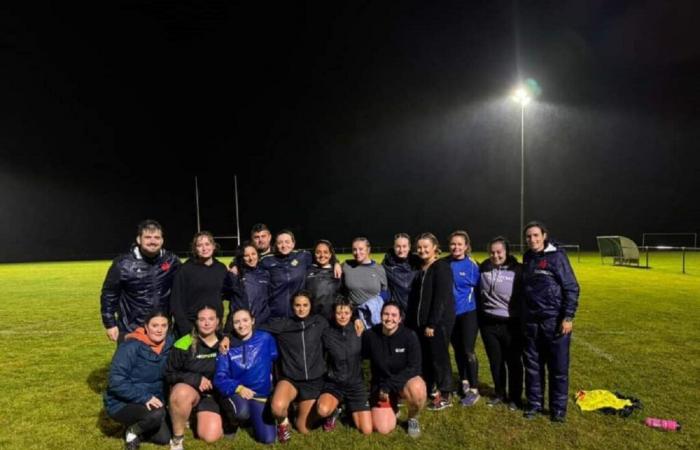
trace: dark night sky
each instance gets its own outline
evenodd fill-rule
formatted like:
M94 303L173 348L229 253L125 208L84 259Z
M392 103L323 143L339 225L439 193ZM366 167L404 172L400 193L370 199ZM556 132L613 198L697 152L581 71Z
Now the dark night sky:
M195 229L193 176L200 178L203 226L220 235L233 233L233 173L238 174L243 235L255 221L269 222L274 231L287 226L297 233L299 246L310 246L316 238L326 237L345 247L354 235L366 235L383 246L396 231L433 231L442 238L455 228L467 228L478 248L495 234L519 238L520 108L506 97L518 79L532 77L542 86L543 94L526 111L526 219L542 219L557 239L593 248L596 234L623 234L639 241L642 232L700 232L700 88L700 37L695 29L700 15L695 1L573 1L315 2L252 5L248 2L174 2L141 0L111 5L0 6L0 243L0 261L109 257L126 249L139 219L151 217L164 223L169 248L184 249Z

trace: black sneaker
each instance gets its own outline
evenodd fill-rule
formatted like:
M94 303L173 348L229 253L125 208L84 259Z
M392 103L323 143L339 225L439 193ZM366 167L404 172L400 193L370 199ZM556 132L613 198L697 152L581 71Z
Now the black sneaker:
M138 450L140 447L140 439L137 437L131 440L132 441L125 442L125 449L128 450Z
M535 418L536 418L536 416L542 412L541 408L533 407L529 407L524 411L523 416L526 420L531 420Z
M486 404L490 407L498 406L504 403L504 400L500 397L493 397L488 400Z
M557 424L561 424L565 423L566 419L566 418L565 414L561 413L552 413L550 417L550 421L553 423Z
M137 433L133 431L132 427L128 427L125 432L125 450L136 450L140 448L140 439Z

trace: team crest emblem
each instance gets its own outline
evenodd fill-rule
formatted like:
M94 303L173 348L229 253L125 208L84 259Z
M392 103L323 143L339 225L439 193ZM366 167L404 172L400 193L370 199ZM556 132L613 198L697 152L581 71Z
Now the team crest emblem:
M294 259L293 261L292 259L291 266L296 267L299 263L297 259Z
M543 259L544 260L539 261L538 265L537 265L539 269L543 270L547 268L548 265L547 260Z
M169 262L165 262L160 265L162 266L160 266L163 271L166 272L170 269L171 265Z

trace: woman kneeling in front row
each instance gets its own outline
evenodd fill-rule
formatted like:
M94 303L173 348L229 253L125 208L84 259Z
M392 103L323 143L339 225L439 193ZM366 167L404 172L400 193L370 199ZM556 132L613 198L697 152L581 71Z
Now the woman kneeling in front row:
M169 321L163 312L153 312L145 319L144 326L127 335L124 344L118 346L111 363L108 388L104 395L105 406L109 416L115 420L126 425L125 441L127 449L138 449L142 440L160 444L167 444L171 435L166 422L166 412L164 400L163 371L172 342L172 338L168 334Z
M216 307L211 305L203 305L196 313L195 327L192 332L178 339L169 355L165 376L166 380L171 387L169 402L169 408L172 422L173 434L171 441L171 450L179 450L183 448L184 433L186 425L192 411L196 411L197 436L207 442L214 442L223 436L222 418L220 413L219 398L212 383L214 376L219 339L217 335L220 322Z
M351 414L355 426L364 434L370 434L372 430L372 418L362 371L362 337L358 335L352 320L353 313L352 304L349 299L341 297L336 300L334 308L334 321L323 333L322 337L324 349L327 356L328 368L322 393L317 402L317 412L319 417L326 418L323 427L325 431L332 431L335 427L339 404L344 401L346 407Z
M249 310L241 309L233 313L232 322L235 335L227 352L217 358L216 373L213 384L224 397L223 409L229 419L237 423L250 420L254 430L255 440L267 444L275 442L275 422L266 403L272 391L272 366L277 357L277 348L273 337L264 331L254 329L255 321Z
M389 301L381 308L381 324L375 326L363 334L363 351L370 360L372 377L371 388L372 419L375 430L382 434L390 433L396 426L396 410L399 397L403 398L408 408L408 434L412 437L420 437L420 428L417 416L424 406L426 399L426 384L420 376L421 366L421 348L416 333L402 325L403 314L397 302Z

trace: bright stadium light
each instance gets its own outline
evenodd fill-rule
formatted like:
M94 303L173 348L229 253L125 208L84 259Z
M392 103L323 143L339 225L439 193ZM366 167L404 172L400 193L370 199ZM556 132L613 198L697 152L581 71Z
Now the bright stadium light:
M525 188L524 184L525 150L524 133L525 129L524 124L524 119L525 107L533 100L533 95L539 93L539 87L534 80L528 79L525 85L521 85L514 90L510 98L521 106L521 168L520 201L520 226L519 230L520 240L520 246L521 252L524 252L523 232L524 224L524 198Z

